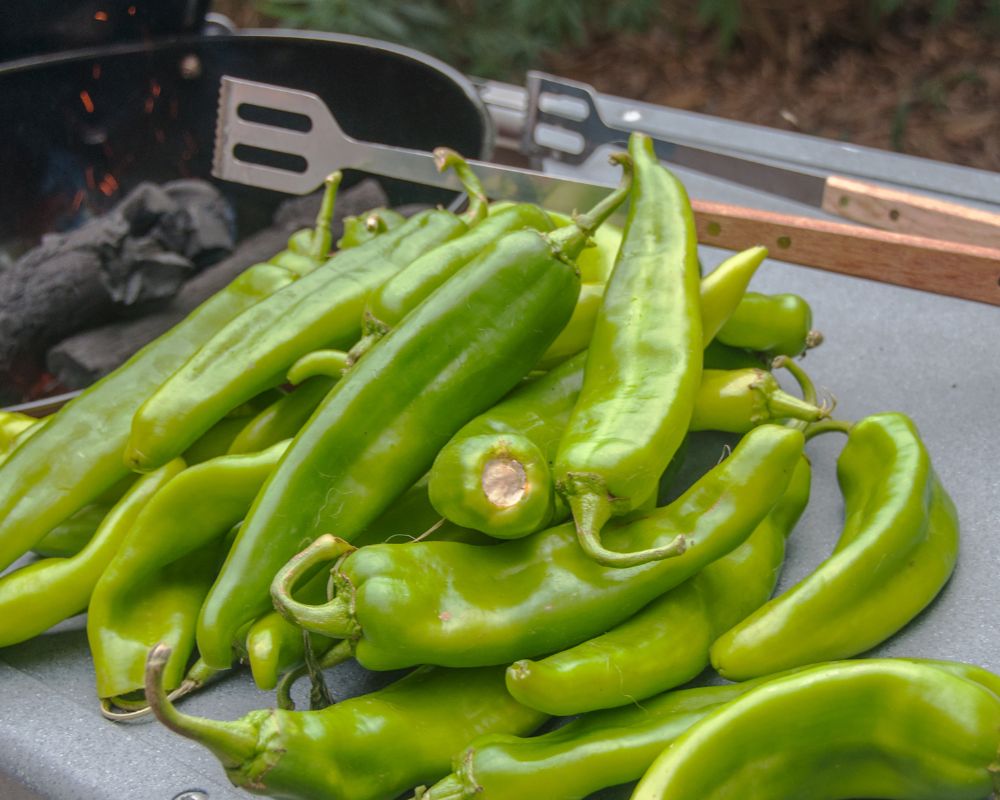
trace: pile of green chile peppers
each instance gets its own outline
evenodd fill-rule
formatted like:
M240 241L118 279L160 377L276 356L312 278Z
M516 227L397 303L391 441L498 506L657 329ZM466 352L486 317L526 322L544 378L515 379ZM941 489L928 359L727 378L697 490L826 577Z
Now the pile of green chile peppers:
M258 496L200 613L197 638L202 659L215 668L230 667L239 629L270 608L268 589L275 574L306 542L330 530L350 540L427 471L438 451L460 426L496 402L524 377L570 318L579 288L579 278L572 263L590 235L628 196L631 169L627 160L619 159L626 172L622 186L570 226L548 234L526 229L504 235L446 281L368 352L331 391L292 442L285 456ZM366 475L379 475L378 482L358 479Z
M599 565L579 548L572 524L489 547L429 541L402 546L375 545L353 550L347 543L328 535L320 538L277 573L271 590L277 610L302 627L330 637L352 640L358 662L369 669L393 669L422 664L463 667L506 663L552 653L599 635L744 542L785 491L803 451L803 433L788 427L763 425L748 433L730 455L673 503L607 531L609 542L633 548L656 546L682 529L691 546L677 557L625 569ZM291 593L298 581L317 566L345 554L332 568L333 599L319 606L298 602Z
M329 225L337 183L336 179L330 181L315 231L310 236L310 252L288 249L267 263L252 266L193 311L188 317L139 351L122 366L86 390L37 427L0 466L0 570L5 568L39 542L47 533L130 474L122 458L135 412L152 393L218 332L241 313L295 282L309 266L315 267L325 258L330 245ZM292 236L296 248L301 248L304 236ZM184 443L179 452L195 441L197 435Z
M703 347L699 298L699 269L693 212L682 184L656 159L651 138L634 133L628 143L635 170L635 183L621 246L593 329L581 391L560 442L555 461L556 486L570 507L582 548L601 565L626 567L681 554L686 543L680 536L651 550L627 553L612 551L601 540L601 530L610 517L630 512L655 491L660 477L679 446L690 421L701 376Z

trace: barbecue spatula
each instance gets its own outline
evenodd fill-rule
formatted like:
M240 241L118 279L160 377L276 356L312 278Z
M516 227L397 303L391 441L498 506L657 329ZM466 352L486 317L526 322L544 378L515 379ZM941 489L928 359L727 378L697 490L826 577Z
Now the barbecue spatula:
M436 171L431 153L356 140L345 134L324 102L316 94L225 76L221 82L212 175L222 179L293 194L310 193L335 169L350 169L458 191L461 187L451 174ZM695 200L694 206L700 242L734 250L764 244L780 260L938 293L1000 305L1000 249L968 245L801 217ZM609 192L610 186L470 159L489 197L537 203L552 210L569 212L590 207Z

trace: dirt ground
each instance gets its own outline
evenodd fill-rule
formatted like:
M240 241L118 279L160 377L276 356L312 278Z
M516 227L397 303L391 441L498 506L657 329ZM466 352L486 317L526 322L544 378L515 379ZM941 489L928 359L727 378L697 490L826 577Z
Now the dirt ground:
M742 3L744 17L739 36L728 50L719 47L718 33L698 24L693 3L663 3L663 8L684 7L643 31L594 40L575 50L549 54L543 69L593 84L602 91L678 108L996 171L1000 171L1000 20L990 19L979 3L958 4L961 10L948 23L937 24L926 11L902 11L875 21L870 12L873 5L855 0L826 0L821 4L802 3L798 0L754 0ZM268 25L268 21L243 0L216 0L213 7L227 14L240 26Z
M1000 171L1000 31L990 31L970 20L937 26L920 19L903 19L864 42L833 33L810 37L807 30L768 30L763 24L747 46L737 45L722 59L713 35L685 39L664 27L599 42L579 52L551 56L549 67L553 72L591 83L604 91L668 106L996 171Z

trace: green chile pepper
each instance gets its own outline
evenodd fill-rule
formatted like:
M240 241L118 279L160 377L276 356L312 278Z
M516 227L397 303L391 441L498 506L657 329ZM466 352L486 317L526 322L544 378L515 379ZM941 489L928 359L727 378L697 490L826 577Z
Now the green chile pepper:
M401 214L393 210L385 208L377 208L356 216L346 216L343 221L343 234L336 244L337 250L346 250L360 245L379 235L395 228L404 223L406 218Z
M17 412L0 410L0 465L23 439L23 434L33 427L40 423L39 419Z
M700 377L703 350L694 218L683 185L657 160L650 137L634 133L628 142L635 169L635 181L621 248L602 303L589 349L583 387L562 438L554 465L557 488L570 506L583 550L601 565L626 567L680 554L685 544L682 537L648 552L616 553L601 544L600 531L611 516L626 514L656 490L659 478L680 444L690 421Z
M197 646L208 664L228 667L237 630L244 624L269 609L269 583L284 563L318 534L333 530L346 539L353 538L428 470L438 450L461 425L493 404L527 373L569 318L580 281L571 262L590 234L627 196L628 180L574 226L548 235L526 229L506 235L460 270L367 353L335 387L293 441L289 451L257 499L201 612Z
M45 631L54 625L86 609L96 585L141 512L158 490L183 468L183 462L175 461L136 482L130 490L108 513L89 542L76 554L67 558L48 558L31 563L0 578L0 647L23 642Z
M554 489L551 465L584 380L585 353L581 353L516 391L496 406L466 424L439 453L430 471L430 499L440 515L453 522L504 539L528 535L566 517L568 510ZM734 371L703 370L689 429L747 433L753 426L787 417L808 421L821 420L829 411L783 392L773 376L760 368Z
M304 354L326 347L346 348L357 340L366 296L419 255L467 230L466 222L448 211L437 209L419 213L400 226L361 245L339 253L323 265L264 302L233 319L160 386L136 412L125 451L125 464L138 471L150 469L181 452L230 410L263 391L282 383L289 367Z
M474 741L453 760L453 773L428 790L418 790L414 800L521 800L528 797L543 797L549 800L582 800L595 791L637 780L663 751L694 724L729 702L770 681L803 672L802 667L789 672L736 684L703 687L669 692L631 706L586 714L550 733L530 738L499 734L487 735ZM981 685L996 694L1000 684L1000 678L983 669L962 663L925 660L899 661L932 667Z
M184 320L136 353L123 365L84 391L40 425L28 429L33 433L0 467L0 571L26 552L57 525L130 475L122 458L134 414L151 393L234 318L297 280L303 267L299 258L294 266L257 263L203 303ZM331 179L312 239L319 253L329 246L327 211L332 215L336 181ZM194 442L196 436L179 444L178 453ZM226 412L241 404L236 401ZM315 267L322 259L311 262Z
M741 302L747 286L754 273L767 255L766 247L754 247L735 254L724 261L709 275L702 279L700 287L703 341L707 348L717 332ZM572 318L563 331L537 365L538 369L546 370L550 369L589 346L605 289L605 283L584 283L581 287L581 294ZM620 231L617 238L620 243Z
M154 644L168 641L175 655L166 668L166 681L171 690L180 685L194 642L195 624L199 610L226 551L226 534L243 518L264 481L273 470L288 443L281 443L259 454L222 456L181 471L159 490L133 524L131 531L95 586L90 604L87 627L97 678L98 695L123 705L122 697L142 688L146 654Z
M601 567L578 548L571 524L489 547L443 542L419 542L403 546L373 545L356 550L337 562L332 572L334 599L314 607L295 601L290 592L300 576L352 548L331 536L321 537L277 574L271 590L276 609L305 629L354 641L358 662L369 669L393 669L427 662L456 667L503 663L547 654L579 643L610 628L743 542L784 492L804 446L801 431L767 424L747 434L731 454L673 503L608 532L610 542L625 545L658 544L677 527L690 537L691 547L678 557L627 569Z
M316 377L303 382L292 391L277 400L246 423L231 442L228 450L229 454L236 454L256 452L295 436L332 388L337 380L326 377Z
M538 661L520 660L507 669L507 688L518 701L553 715L564 716L635 703L693 679L709 665L709 648L715 639L767 601L775 587L784 558L786 539L804 510L809 497L811 472L808 460L802 457L782 498L740 547L709 565L691 579L658 598L622 624L593 639Z
M586 355L578 355L526 386L469 423L455 435L438 456L431 471L431 499L442 516L454 522L500 538L513 538L539 530L555 520L563 520L569 511L553 487L551 465L582 384ZM703 342L710 347L709 340L738 305L746 287L767 252L765 248L751 248L727 259L701 283ZM785 407L791 416L819 417L789 395L777 394L779 387L761 375L743 398L766 407L770 396L774 411ZM548 352L563 342L564 350L576 352L590 342L593 320L583 333L573 327L582 305L583 286L573 317ZM722 424L727 431L738 418L733 415L727 423L720 423L716 403L705 405L706 426ZM758 410L750 411L761 423L768 418ZM746 431L748 423L737 424L737 432ZM726 390L735 401L739 395L730 388ZM596 294L598 308L604 289ZM724 381L718 388L727 389ZM732 410L729 402L722 405Z
M112 507L103 503L94 503L83 508L51 530L31 551L44 558L69 558L80 552L92 538L94 534Z
M979 800L1000 787L1000 697L979 684L929 665L886 658L824 665L766 682L719 708L689 728L652 764L631 796L633 800L711 800L738 796L747 800L810 797L834 800L864 797L905 798L909 800Z
M239 721L223 722L181 714L166 697L162 676L170 651L161 645L150 652L146 680L148 702L159 720L173 731L203 744L219 758L231 782L251 792L289 799L312 800L321 796L346 800L384 800L421 783L429 783L448 773L451 756L472 739L487 733L527 734L545 721L546 716L518 704L505 692L501 668L450 670L422 667L379 691L345 700L320 711L298 712L275 709L255 710Z
M427 479L426 475L399 498L353 540L356 547L379 543L407 543L418 539L431 538L436 541L459 541L476 544L488 544L495 541L473 530L459 527L441 520L428 498ZM255 622L247 633L246 652L255 683L260 690L275 689L280 675L303 663L304 649L302 630L272 610ZM328 575L321 572L296 592L297 600L316 604L326 599ZM311 633L314 650L322 654L329 646L329 640Z
M812 314L810 306L803 298L794 294L767 295L748 291L740 304L715 336L723 344L764 353L770 358L779 355L796 356L808 349L819 345L822 341L822 334L812 329Z
M490 244L503 235L518 230L531 229L543 232L549 232L555 227L546 213L533 204L518 204L481 222L464 234L419 258L387 281L370 296L364 314L363 329L365 336L351 349L350 362L356 361L377 341L400 322L406 315L463 266L477 256Z
M845 525L832 555L800 583L767 604L715 641L711 653L712 665L727 679L745 679L808 663L850 657L870 649L901 629L932 601L949 578L957 560L959 528L955 507L931 466L929 455L912 421L900 412L872 415L850 427L847 442L838 460L837 473L845 504ZM836 428L845 424L827 422L816 425Z

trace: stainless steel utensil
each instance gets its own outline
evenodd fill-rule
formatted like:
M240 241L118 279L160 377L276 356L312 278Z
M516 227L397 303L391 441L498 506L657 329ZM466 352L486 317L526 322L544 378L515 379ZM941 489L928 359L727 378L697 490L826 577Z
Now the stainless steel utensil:
M993 248L1000 248L1000 214L835 175L818 175L653 137L657 155L664 161L821 209L831 214L880 229ZM625 144L631 131L607 125L596 103L597 94L591 85L538 72L529 72L527 79L528 103L527 120L523 131L522 150L530 155L554 158L568 164L583 164L600 146Z

